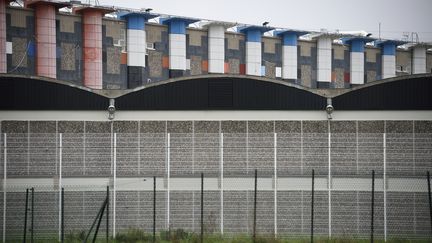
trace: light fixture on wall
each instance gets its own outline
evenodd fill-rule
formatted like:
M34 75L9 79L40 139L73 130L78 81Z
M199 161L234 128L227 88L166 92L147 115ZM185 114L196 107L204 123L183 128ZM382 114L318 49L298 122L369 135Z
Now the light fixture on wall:
M332 99L330 98L328 98L327 101L326 111L327 115L327 119L330 120L332 119L332 114L334 111L334 107L332 105Z
M110 99L109 101L108 112L108 118L109 120L113 120L115 116L115 112L116 110L115 105L115 101L114 99Z

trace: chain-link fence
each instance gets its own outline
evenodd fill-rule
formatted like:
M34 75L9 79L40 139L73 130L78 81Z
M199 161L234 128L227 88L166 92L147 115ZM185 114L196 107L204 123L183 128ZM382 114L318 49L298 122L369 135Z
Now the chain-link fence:
M37 133L10 133L1 135L1 154L2 192L0 196L0 232L5 241L22 240L26 224L28 233L33 219L33 234L36 239L60 239L62 231L66 235L89 231L107 195L106 188L109 187L109 218L104 214L101 221L99 237L105 237L107 223L110 237L135 228L151 234L155 222L157 233L179 229L199 233L201 229L201 174L204 174L203 215L204 234L233 235L244 234L273 235L280 237L300 238L311 236L311 216L313 207L313 231L315 237L356 238L369 238L371 233L371 221L374 225L374 238L379 239L431 239L431 226L430 205L426 172L432 169L432 134L330 133L105 133ZM26 188L34 188L34 196L29 199L27 225L25 221ZM153 222L153 177L156 177L156 218ZM374 212L372 221L372 171L375 171L374 192ZM312 173L314 169L314 200L312 205ZM257 189L255 198L255 169L257 173ZM64 187L64 199L62 208L61 191Z

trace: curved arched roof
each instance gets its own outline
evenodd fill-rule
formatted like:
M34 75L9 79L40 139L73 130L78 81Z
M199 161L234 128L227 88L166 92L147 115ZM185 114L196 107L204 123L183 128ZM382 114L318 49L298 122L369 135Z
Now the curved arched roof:
M116 108L120 110L320 110L324 109L327 103L326 98L332 98L335 109L340 110L432 110L432 74L411 75L378 81L349 89L310 89L292 83L260 77L216 75L207 75L195 77L184 77L146 85L132 90L94 90L62 81L40 77L13 75L2 74L0 78L0 110L105 110L109 103L109 98L116 98Z

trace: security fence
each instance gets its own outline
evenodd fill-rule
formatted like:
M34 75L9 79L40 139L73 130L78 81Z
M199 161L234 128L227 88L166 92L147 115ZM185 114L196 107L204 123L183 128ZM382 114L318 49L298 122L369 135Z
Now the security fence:
M229 235L241 234L258 235L275 235L282 238L310 237L313 229L313 237L356 238L370 238L373 224L374 239L430 239L432 235L427 171L432 171L432 134L332 133L106 133L8 133L1 136L1 170L3 177L0 198L0 230L4 241L22 240L25 232L31 232L36 239L61 239L62 234L89 232L109 190L108 206L100 221L98 237L104 237L108 227L110 237L133 228L150 233L180 229L190 232ZM34 188L32 211L26 203L27 188ZM375 174L374 191L372 195L372 170ZM203 194L201 194L201 175L204 175Z

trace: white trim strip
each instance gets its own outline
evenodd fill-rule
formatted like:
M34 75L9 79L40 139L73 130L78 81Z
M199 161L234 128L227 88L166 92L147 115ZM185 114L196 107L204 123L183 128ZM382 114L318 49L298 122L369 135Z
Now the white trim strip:
M179 121L182 120L277 120L327 120L327 114L323 106L323 111L228 111L116 111L116 120L173 120ZM21 120L44 121L50 120L87 121L109 121L107 117L107 111L0 111L0 120ZM338 111L336 107L332 115L333 120L432 120L432 111Z

